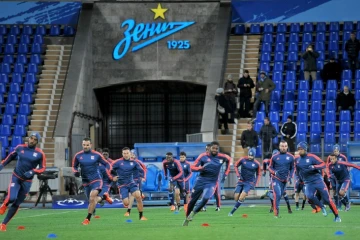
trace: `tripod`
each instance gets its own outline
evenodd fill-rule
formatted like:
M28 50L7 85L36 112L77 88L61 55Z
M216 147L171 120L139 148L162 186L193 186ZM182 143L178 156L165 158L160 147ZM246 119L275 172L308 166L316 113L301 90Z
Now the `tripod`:
M40 201L41 197L43 197L43 202L42 200L43 206L44 208L45 206L47 193L50 193L51 197L53 195L52 192L52 191L48 184L48 180L40 180L40 184L39 191L40 193L38 198L35 204L35 208L37 206Z

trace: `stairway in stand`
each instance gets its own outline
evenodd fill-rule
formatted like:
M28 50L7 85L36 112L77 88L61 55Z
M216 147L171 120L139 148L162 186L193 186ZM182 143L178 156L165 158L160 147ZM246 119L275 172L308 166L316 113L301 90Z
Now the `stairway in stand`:
M41 134L42 138L38 146L43 150L47 158L47 166L54 166L55 160L54 158L55 154L55 145L54 140L52 137L55 126L55 120L61 99L61 95L66 76L72 48L72 45L48 45L46 50L43 68L38 85L37 93L35 98L35 102L32 116L31 117L31 123L29 127L29 131L37 131Z

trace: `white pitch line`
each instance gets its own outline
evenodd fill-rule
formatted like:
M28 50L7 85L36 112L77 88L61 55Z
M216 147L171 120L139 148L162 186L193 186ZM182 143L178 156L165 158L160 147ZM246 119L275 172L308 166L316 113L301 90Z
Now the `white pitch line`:
M13 219L19 219L28 218L39 217L43 216L56 215L69 213L78 212L76 211L65 211L67 212L54 213L42 214L29 216L23 217L16 217Z

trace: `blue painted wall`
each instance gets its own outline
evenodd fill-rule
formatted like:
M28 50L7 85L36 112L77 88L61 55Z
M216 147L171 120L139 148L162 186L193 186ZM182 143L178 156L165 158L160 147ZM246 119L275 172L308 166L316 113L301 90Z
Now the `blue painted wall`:
M26 1L20 2L0 2L0 24L65 24L76 25L81 8L81 2L39 2L41 1L31 2Z
M275 23L280 22L318 22L323 21L327 22L336 21L356 21L360 20L360 0L255 0L248 1L240 0L232 0L233 12L232 19L233 23L244 23L267 22L271 22Z

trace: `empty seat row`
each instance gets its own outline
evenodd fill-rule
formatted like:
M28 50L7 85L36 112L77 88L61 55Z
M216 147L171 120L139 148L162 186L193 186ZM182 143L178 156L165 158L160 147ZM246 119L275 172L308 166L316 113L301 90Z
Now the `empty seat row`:
M19 44L17 48L14 44L7 44L4 46L4 50L3 53L6 54L12 54L17 53L24 54L31 53L40 54L43 52L42 45L43 44L40 44L36 43L31 45L30 50L28 44ZM2 52L2 48L0 45L0 53Z
M33 98L31 93L27 93L23 92L20 97L20 101L17 93L9 93L7 96L7 103L11 103L15 104L22 103L30 104L33 103ZM3 95L0 94L0 103L4 103L4 100Z
M27 44L34 43L43 44L44 42L43 36L41 35L35 35L31 41L31 35L20 35L19 39L18 37L19 36L10 34L11 35L7 35L6 40L5 42L5 37L4 35L0 35L0 44L19 44L17 43L23 44Z
M13 135L18 136L22 136L22 137L26 135L26 132L27 130L25 125L14 125L14 129L12 131L12 125L5 125L1 124L0 127L0 136L9 136Z
M301 38L298 33L291 33L287 40L287 35L283 33L278 33L275 37L276 44L277 43L284 43L288 42L292 43L296 43L300 42L300 40L303 42L313 42L314 40L314 35L311 33L304 33ZM334 41L338 42L340 40L340 36L338 32L330 32L328 35L324 33L317 33L315 37L316 42L323 42L327 40L327 35L330 42ZM275 40L272 34L264 34L263 41L265 43L271 43ZM342 41L347 41L350 37L350 32L346 32L343 36Z
M23 125L27 126L29 124L28 115L23 114L13 115L9 114L6 114L2 115L2 122L1 120L2 125ZM15 116L15 120L14 118Z
M20 83L14 83L14 82L10 84L9 91L6 90L6 87L4 83L0 83L0 94L9 93L18 93L22 92L27 93L34 93L35 89L34 83L24 83L22 88Z
M29 60L28 57L26 54L11 55L13 54L6 54L8 55L4 55L3 58L2 63L9 63L7 64L20 63L24 64L31 63L38 64L42 63L41 55L39 54L34 54L30 55Z
M6 84L10 82L9 79L10 77L12 83L23 83L24 81L24 77L22 73L14 73L10 74L4 73L0 73L0 83L4 83ZM25 83L36 83L38 80L35 73L26 73L25 76ZM12 75L11 76L11 77L8 76Z
M11 26L9 32L6 25L0 25L0 35L5 35L9 33L14 35L18 35L21 33L27 35L31 35L35 33L37 35L47 35L47 31L46 26L42 25L36 25L35 29L34 30L33 26L27 25L22 28L18 25L13 25ZM57 36L61 35L61 26L57 25L51 25L49 32L50 37L51 36ZM71 26L65 26L63 30L64 37L65 36L74 36L75 34L75 29Z
M38 73L39 69L38 70L38 65L34 63L24 64L20 63L16 63L15 62L13 72L11 68L11 64L7 63L2 63L0 66L0 73L4 73L7 74L12 72L17 73L25 73L25 67L27 67L27 73Z
M2 145L2 147L6 147L4 148L11 146L11 147L15 147L20 144L21 144L25 143L23 141L23 137L21 136L12 136L11 138L11 142L9 145L9 141L7 136L0 136L0 141Z
M17 104L10 103L6 103L4 112L2 114L14 115L19 113L20 114L26 115L30 115L31 111L31 109L30 104L22 103L20 103L18 108L17 109ZM1 112L1 107L0 110Z

